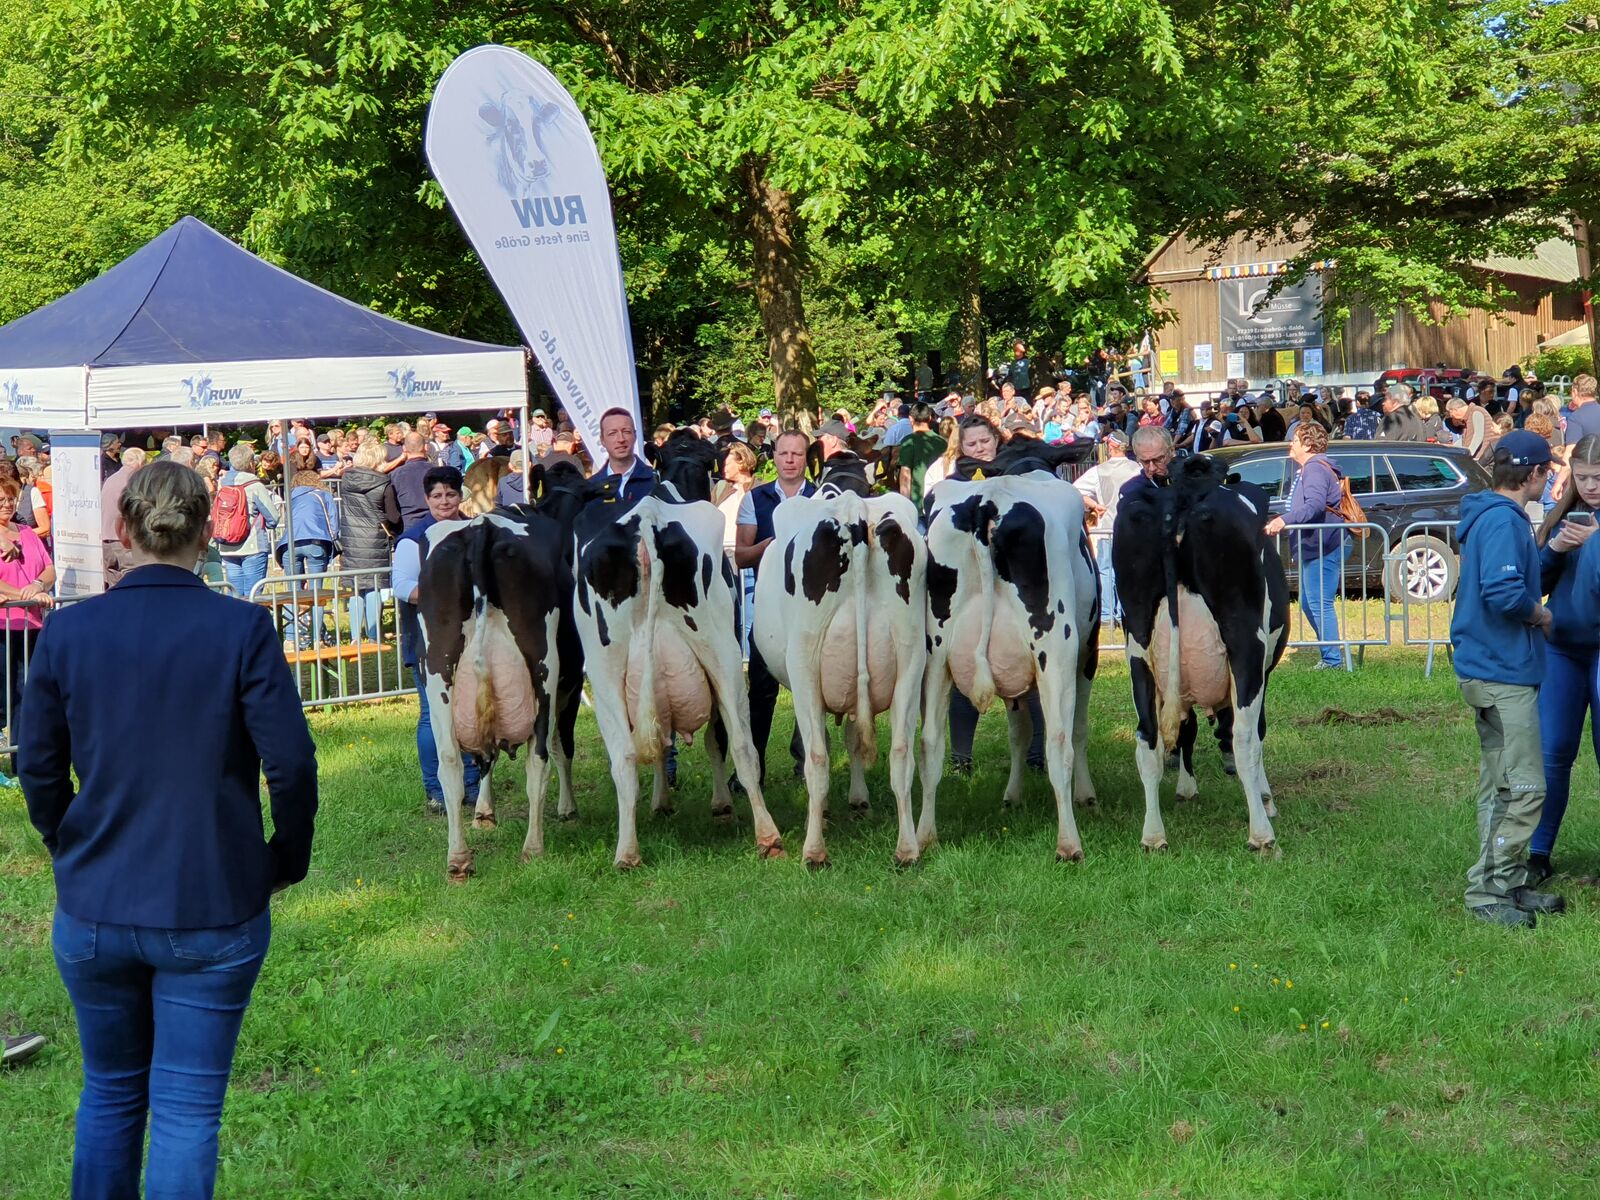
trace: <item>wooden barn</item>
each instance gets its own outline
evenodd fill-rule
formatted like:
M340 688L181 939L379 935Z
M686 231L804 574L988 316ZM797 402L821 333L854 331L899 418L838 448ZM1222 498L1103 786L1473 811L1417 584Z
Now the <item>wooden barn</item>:
M1176 318L1153 334L1156 374L1196 388L1219 387L1228 377L1242 375L1254 382L1290 376L1333 385L1370 383L1381 371L1394 367L1442 364L1500 374L1510 365L1536 352L1539 338L1552 338L1584 324L1582 297L1570 284L1580 276L1576 247L1560 239L1543 243L1528 259L1491 259L1477 266L1496 275L1517 297L1499 314L1475 310L1445 321L1443 305L1433 309L1441 324L1428 325L1401 310L1387 332L1380 332L1376 313L1356 306L1347 321L1335 327L1324 321L1320 304L1322 279L1336 264L1315 272L1300 285L1268 300L1264 293L1301 247L1289 242L1262 243L1240 236L1219 244L1202 244L1178 234L1167 239L1144 261L1140 281L1166 295L1162 303Z

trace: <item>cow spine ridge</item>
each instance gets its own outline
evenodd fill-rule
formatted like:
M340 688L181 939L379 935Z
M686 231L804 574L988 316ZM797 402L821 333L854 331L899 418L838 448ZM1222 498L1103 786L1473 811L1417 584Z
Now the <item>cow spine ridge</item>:
M652 561L648 546L655 529L654 523L647 518L638 531L638 555L645 600L644 638L635 638L630 648L630 653L642 649L644 660L641 669L639 695L634 721L633 736L636 759L643 763L655 763L660 759L664 737L660 724L655 685L655 664L654 638L662 585L658 565Z

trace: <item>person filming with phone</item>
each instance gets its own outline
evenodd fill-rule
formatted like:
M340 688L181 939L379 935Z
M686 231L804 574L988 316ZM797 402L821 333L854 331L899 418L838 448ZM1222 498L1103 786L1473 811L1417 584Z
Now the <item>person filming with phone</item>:
M1587 587L1580 585L1587 568L1600 569L1600 541L1591 549L1585 549L1596 531L1595 511L1600 510L1600 435L1587 435L1572 447L1569 457L1570 484L1539 530L1541 586L1555 619L1546 649L1546 672L1538 700L1546 795L1541 817L1529 845L1528 866L1533 887L1553 876L1552 853L1568 803L1572 768L1577 756L1586 716L1592 714L1600 731L1600 686L1595 675L1600 665L1600 621ZM1591 732L1591 745L1600 760L1600 735Z

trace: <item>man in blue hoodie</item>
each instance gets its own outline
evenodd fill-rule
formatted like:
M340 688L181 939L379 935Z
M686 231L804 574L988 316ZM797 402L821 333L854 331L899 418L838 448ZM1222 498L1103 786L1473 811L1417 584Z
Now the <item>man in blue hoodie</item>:
M1545 639L1552 626L1552 614L1541 602L1539 557L1524 504L1542 496L1552 463L1549 444L1536 433L1517 430L1504 435L1493 451L1493 491L1464 496L1459 510L1460 580L1450 632L1461 694L1474 711L1481 750L1477 808L1481 856L1468 875L1466 906L1477 918L1506 927L1533 927L1536 913L1559 914L1565 908L1563 897L1536 891L1530 884L1525 852L1541 815L1545 786L1537 703L1538 689L1544 675Z

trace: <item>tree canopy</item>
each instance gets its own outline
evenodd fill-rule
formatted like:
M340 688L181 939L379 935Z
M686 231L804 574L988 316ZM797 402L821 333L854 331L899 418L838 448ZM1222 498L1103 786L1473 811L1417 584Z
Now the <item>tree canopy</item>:
M585 0L504 6L466 0L12 0L0 15L0 316L8 320L87 280L188 211L300 274L395 316L466 336L510 340L516 330L425 169L421 132L432 85L458 52L488 40L525 48L566 82L590 120L612 184L637 352L656 414L731 402L800 412L864 397L929 349L973 376L988 336L1023 336L1077 359L1107 339L1131 341L1160 317L1160 301L1134 280L1140 262L1165 234L1250 232L1304 239L1303 261L1338 260L1336 304L1493 303L1485 277L1464 264L1493 253L1517 253L1578 219L1600 220L1595 178L1598 0L1521 4L1451 0L1291 0L1283 5L1185 0Z

